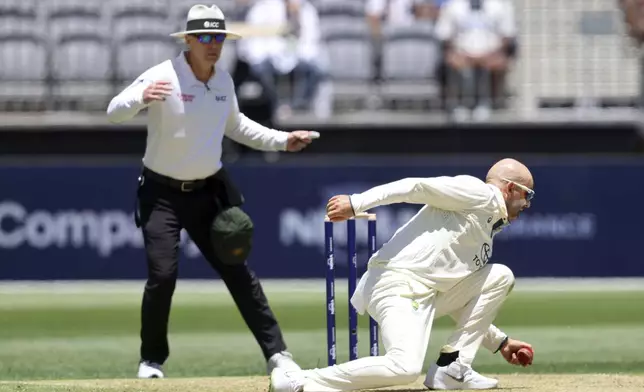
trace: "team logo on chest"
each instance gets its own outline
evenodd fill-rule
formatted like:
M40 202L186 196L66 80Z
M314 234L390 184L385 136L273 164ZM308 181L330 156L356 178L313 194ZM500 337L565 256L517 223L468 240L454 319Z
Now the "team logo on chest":
M474 256L472 260L477 267L481 267L485 266L488 262L491 256L491 246L487 243L483 243L480 250L479 254Z

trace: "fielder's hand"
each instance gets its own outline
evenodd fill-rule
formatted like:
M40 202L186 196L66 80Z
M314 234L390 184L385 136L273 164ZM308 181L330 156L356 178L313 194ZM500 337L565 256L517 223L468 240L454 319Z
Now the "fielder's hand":
M327 211L327 215L332 222L340 222L348 219L354 216L354 211L351 204L349 195L338 195L331 198L327 204L326 211Z
M530 344L517 340L509 338L507 342L504 346L500 351L505 360L509 363L515 365L520 365L525 367L530 364L521 365L517 357L517 352L522 348L526 347L532 349L532 347Z
M313 139L317 139L320 135L318 132L302 130L298 130L289 133L287 140L287 145L286 149L290 152L296 152L301 150L311 143Z
M146 88L143 93L143 103L147 104L154 101L164 101L167 96L169 96L172 90L171 82L167 81L158 81L153 83Z

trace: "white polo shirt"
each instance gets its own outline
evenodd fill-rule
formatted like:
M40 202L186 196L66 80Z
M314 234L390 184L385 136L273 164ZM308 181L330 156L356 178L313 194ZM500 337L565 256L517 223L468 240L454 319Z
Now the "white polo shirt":
M240 113L232 79L229 73L216 65L214 74L206 84L196 79L182 52L178 57L159 64L147 70L111 101L107 110L108 119L115 124L131 119L142 109L148 107L147 143L143 161L144 165L154 172L180 180L195 180L211 176L221 168L222 143L224 135L238 142L255 149L269 151L285 151L288 133L267 128L257 123ZM163 102L154 101L146 106L143 102L143 90L156 81L170 81L172 86L172 93Z
M501 48L503 38L514 38L517 33L513 4L507 0L483 0L482 10L472 10L469 0L448 0L441 8L435 31L438 38L445 41L452 40L456 50L472 56L485 55Z

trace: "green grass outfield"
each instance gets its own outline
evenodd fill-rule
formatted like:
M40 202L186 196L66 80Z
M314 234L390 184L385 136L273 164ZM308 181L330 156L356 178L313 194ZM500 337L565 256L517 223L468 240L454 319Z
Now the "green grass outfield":
M0 380L131 378L135 374L138 356L139 312L142 283L9 284L0 282ZM494 323L513 336L531 343L535 346L535 365L525 370L508 365L498 356L482 350L475 363L477 370L489 373L644 373L644 283L640 281L602 281L560 282L520 280ZM171 356L165 367L168 377L199 377L265 375L265 364L258 347L233 304L229 295L220 283L180 281L175 294L170 327ZM281 324L290 350L303 367L325 366L326 360L324 281L304 282L265 282L265 290ZM346 283L339 280L337 293L339 361L346 361L348 354ZM426 363L435 359L437 351L450 332L451 321L446 318L438 321L432 335ZM368 354L368 329L360 329L360 355ZM367 327L368 321L361 317L360 326Z

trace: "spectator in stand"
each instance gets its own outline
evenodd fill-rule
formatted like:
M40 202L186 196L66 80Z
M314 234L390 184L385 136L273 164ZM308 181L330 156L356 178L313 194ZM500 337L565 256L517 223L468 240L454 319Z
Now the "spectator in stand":
M380 58L382 37L383 29L387 26L404 26L419 20L425 20L433 23L437 18L440 2L445 0L366 0L365 7L365 11L373 42L375 48L374 55L374 61L377 70L376 75L380 74L381 63ZM379 80L379 76L375 77Z
M239 56L250 65L251 72L259 81L268 96L273 115L281 118L288 117L292 110L305 111L311 108L311 103L324 76L320 66L321 48L321 35L318 11L308 0L258 0L249 10L246 19L247 24L256 27L272 27L287 26L285 34L269 34L247 38L239 44ZM287 75L292 73L294 78L294 88L293 97L290 103L280 102L275 79L276 75Z
M439 0L366 0L366 15L372 33L374 37L380 37L384 26L389 25L404 25L417 20L435 20L438 14L439 4Z
M505 75L509 67L510 59L513 54L517 31L513 6L510 0L447 0L441 8L436 28L436 34L443 43L445 50L445 58L448 75L447 82L447 107L455 121L467 120L471 110L475 120L488 120L494 103L499 103L504 94Z

